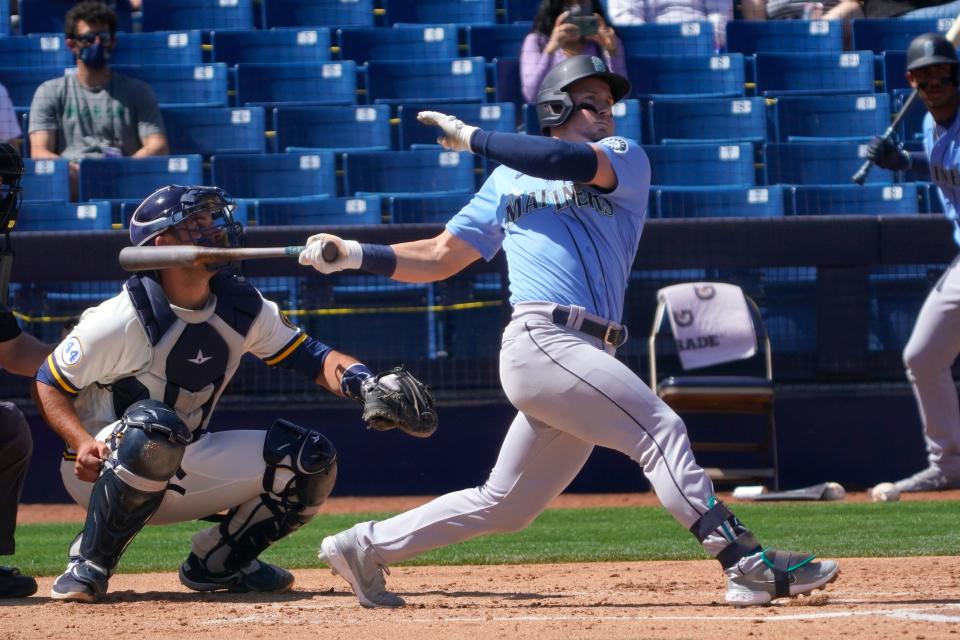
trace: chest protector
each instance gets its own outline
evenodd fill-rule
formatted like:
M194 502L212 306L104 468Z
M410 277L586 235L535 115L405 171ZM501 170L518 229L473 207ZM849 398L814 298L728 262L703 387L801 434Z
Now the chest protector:
M216 298L216 306L199 322L188 322L176 315L158 282L147 275L134 275L125 284L125 288L153 349L152 358L147 368L129 377L118 379L111 386L114 411L120 417L133 402L149 398L160 401L173 408L190 430L205 429L217 400L236 370L245 351L246 337L262 307L262 299L255 288L238 275L220 272L211 281L211 288Z

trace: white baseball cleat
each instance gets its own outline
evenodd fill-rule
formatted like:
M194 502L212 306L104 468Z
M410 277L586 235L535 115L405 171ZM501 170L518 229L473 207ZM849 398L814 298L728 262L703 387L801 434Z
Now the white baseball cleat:
M374 551L362 549L352 528L332 536L324 537L317 557L329 565L333 574L343 577L350 585L362 606L369 608L387 607L392 608L404 606L405 602L402 598L386 590L384 572L389 573L388 568L379 561Z
M815 555L768 549L743 559L736 566L727 570L728 586L725 598L727 603L740 607L766 604L775 599L807 594L817 589L821 589L838 577L839 567L837 563L829 560L814 562Z

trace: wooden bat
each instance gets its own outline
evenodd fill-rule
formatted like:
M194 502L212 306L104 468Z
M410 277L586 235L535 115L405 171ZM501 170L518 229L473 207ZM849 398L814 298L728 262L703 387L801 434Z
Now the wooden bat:
M280 258L298 258L304 247L298 246L260 248L216 248L191 245L175 245L171 246L136 246L123 248L119 255L119 261L122 268L131 272L190 266L255 259ZM332 261L338 256L338 250L334 243L328 241L323 244L322 253L325 260Z
M897 127L903 119L917 98L917 91L915 88L910 94L888 128L882 133L881 138L886 139L890 139L894 134ZM863 164L853 176L852 181L859 185L863 185L873 165L872 161L868 159ZM957 46L960 39L960 14L955 19L949 31L945 34L945 38L955 46Z

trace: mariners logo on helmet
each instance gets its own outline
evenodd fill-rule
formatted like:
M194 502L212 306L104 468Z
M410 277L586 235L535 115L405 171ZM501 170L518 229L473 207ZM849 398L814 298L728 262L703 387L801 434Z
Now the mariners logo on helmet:
M607 72L607 68L603 60L595 56L591 56L591 60L594 66L594 69L598 72Z

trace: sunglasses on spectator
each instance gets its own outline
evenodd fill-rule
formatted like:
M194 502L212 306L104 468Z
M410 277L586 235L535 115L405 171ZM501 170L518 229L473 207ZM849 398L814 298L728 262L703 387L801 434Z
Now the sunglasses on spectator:
M105 31L103 32L86 32L88 33L74 35L72 39L82 45L86 46L94 44L94 43L98 37L103 45L109 45L113 39L112 33Z

